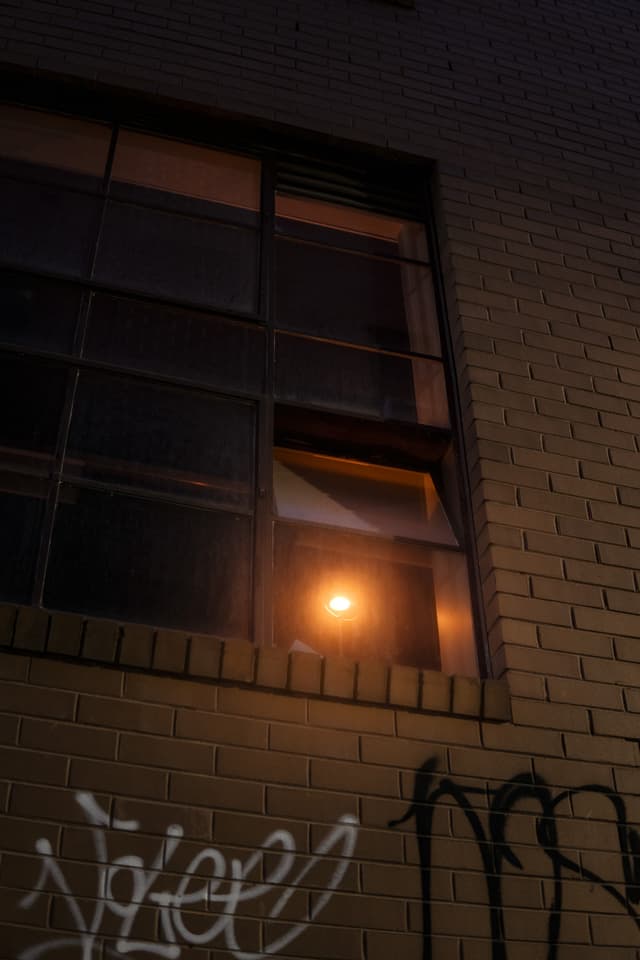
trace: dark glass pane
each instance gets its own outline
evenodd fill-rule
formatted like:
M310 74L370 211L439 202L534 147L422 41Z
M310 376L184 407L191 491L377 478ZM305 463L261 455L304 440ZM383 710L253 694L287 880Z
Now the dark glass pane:
M312 404L326 408L385 419L447 427L449 420L443 368L439 361L420 358L401 357L279 334L276 341L276 395L281 400Z
M12 343L48 350L67 352L71 350L81 295L78 290L71 286L26 275L0 272L0 340Z
M88 266L97 230L100 200L87 194L60 189L54 186L23 182L2 178L0 182L0 260L7 263L77 276L84 275Z
M341 655L356 659L376 659L436 669L440 666L433 575L430 566L431 551L415 552L412 562L392 543L299 525L277 524L275 534L274 632L276 644L291 649L307 649L322 655Z
M259 328L209 315L177 308L127 299L97 295L92 306L84 348L87 357L132 368L160 373L240 391L259 392L263 388L265 341L264 331Z
M65 474L160 491L246 510L250 509L252 497L254 434L254 407L250 404L217 398L213 396L114 377L80 374L64 467Z
M105 217L96 269L98 279L125 288L240 312L254 312L256 305L257 277L257 237L256 232L201 219L189 218L133 205L110 203Z
M49 188L52 192L58 191L63 194L78 192L82 194L99 194L103 179L68 169L0 157L0 182L9 184L14 181L32 187L40 186Z
M44 597L45 605L114 618L245 640L249 638L251 519L247 517L86 490L63 484L55 522Z
M429 268L342 251L314 244L302 243L280 237L276 239L275 305L277 326L285 329L303 331L328 338L370 345L392 350L436 354L440 351L438 328Z
M0 471L0 529L2 533L0 556L0 599L21 603L30 603L31 593L46 495L46 485L44 480Z
M8 354L0 354L0 408L6 412L0 420L0 458L5 466L20 467L28 465L30 469L45 470L49 468L56 447L60 418L67 388L67 372L62 368Z

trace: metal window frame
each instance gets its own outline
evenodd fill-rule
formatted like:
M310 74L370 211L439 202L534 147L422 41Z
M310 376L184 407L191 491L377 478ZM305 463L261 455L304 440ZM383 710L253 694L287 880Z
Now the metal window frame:
M9 103L113 124L112 135L101 192L102 204L100 223L91 252L92 274L104 217L118 131L125 128L237 153L262 161L259 257L258 313L250 316L216 308L215 313L231 320L258 324L266 329L269 338L264 371L267 388L257 401L258 414L252 586L253 604L251 627L254 643L269 643L272 620L271 562L264 562L265 544L272 543L272 461L274 398L268 387L273 377L273 338L274 324L272 294L274 223L274 200L277 187L304 196L331 199L326 188L334 186L333 200L380 213L407 214L406 199L411 194L423 208L421 218L426 225L441 339L451 422L450 439L454 446L460 481L460 508L465 532L463 550L467 558L477 654L482 675L489 675L489 661L472 518L468 465L462 437L462 420L453 349L447 314L430 182L434 167L422 158L354 144L286 128L277 129L248 118L231 118L223 113L164 103L155 98L127 95L107 88L89 89L74 82L52 78L49 83L19 71L0 69L0 80L10 75L12 83L3 88L14 91ZM223 396L227 393L212 386L85 359L78 355L86 329L89 300L94 291L116 293L136 299L174 305L205 313L212 312L201 305L133 291L121 291L93 281L6 266L7 270L65 281L84 290L72 357L4 345L1 349L66 362L73 368L56 451L56 469L47 506L47 520L39 554L33 600L41 606L57 494L62 478L62 463L71 419L73 398L79 369L110 371L192 389L204 389ZM401 192L388 187L394 178L406 186ZM315 168L309 176L309 163Z

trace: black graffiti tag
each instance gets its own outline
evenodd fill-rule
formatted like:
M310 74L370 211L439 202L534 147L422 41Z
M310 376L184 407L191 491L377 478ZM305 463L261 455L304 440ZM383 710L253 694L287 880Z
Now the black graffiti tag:
M507 940L505 936L503 898L503 877L506 864L522 870L522 863L506 839L506 830L509 817L518 803L528 799L535 801L539 808L535 829L537 842L547 856L551 866L553 891L547 926L547 960L557 960L563 903L563 875L573 874L601 887L630 916L640 932L640 912L635 908L640 902L640 834L628 824L625 801L616 792L604 786L590 784L554 793L541 777L526 772L515 776L498 789L489 790L489 817L482 818L474 807L473 799L488 794L484 787L459 784L451 778L435 776L437 758L431 757L416 772L412 802L402 817L389 822L390 828L414 819L419 852L421 880L424 960L432 956L432 923L431 880L433 820L437 805L442 800L451 801L461 809L469 824L479 851L485 876L492 945L492 960L507 960ZM564 854L560 847L558 836L557 810L562 803L579 794L600 795L611 804L616 829L624 884L615 885Z

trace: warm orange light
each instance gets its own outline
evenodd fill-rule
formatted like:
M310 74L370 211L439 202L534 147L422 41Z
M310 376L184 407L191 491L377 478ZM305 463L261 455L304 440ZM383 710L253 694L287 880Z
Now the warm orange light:
M344 594L334 594L329 600L324 603L324 610L339 621L350 621L355 619L357 606L356 602Z
M336 595L329 600L328 605L329 610L333 613L336 614L342 613L348 611L352 605L351 601L347 597L340 595Z

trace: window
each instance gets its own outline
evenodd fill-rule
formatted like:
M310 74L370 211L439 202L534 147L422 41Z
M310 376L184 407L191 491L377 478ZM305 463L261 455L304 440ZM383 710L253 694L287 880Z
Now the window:
M272 147L256 155L165 139L148 133L11 107L0 109L0 190L8 202L0 205L0 360L5 404L16 416L4 419L0 439L0 508L5 534L0 563L0 596L8 600L292 648L472 673L477 670L458 479L430 256L419 191L399 186L375 165L363 172L280 156Z

